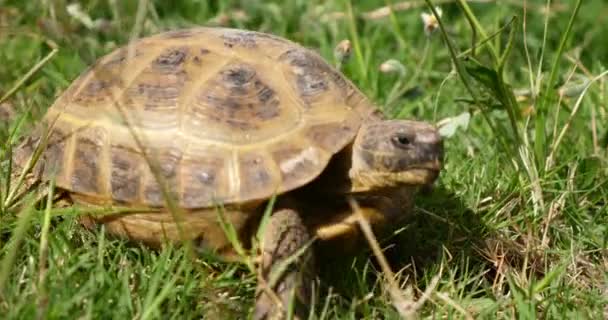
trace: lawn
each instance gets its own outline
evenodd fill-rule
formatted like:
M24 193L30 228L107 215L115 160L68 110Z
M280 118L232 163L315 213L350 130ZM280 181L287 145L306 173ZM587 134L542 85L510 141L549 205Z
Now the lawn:
M394 10L387 10L391 1L307 0L269 1L140 1L94 0L77 2L0 0L0 180L0 314L3 319L63 318L126 319L244 318L253 306L256 275L243 265L226 263L209 256L194 254L180 246L156 250L110 237L102 227L90 232L77 223L78 209L53 207L44 199L35 207L33 193L20 196L22 210L7 208L8 154L64 89L95 60L132 39L166 30L203 25L229 26L273 33L312 48L333 64L338 64L334 49L343 39L351 40L352 56L341 64L342 72L390 117L422 120L439 124L445 139L445 166L434 190L419 195L414 216L381 243L400 290L396 291L367 246L356 257L321 260L321 289L316 298L315 319L399 319L409 307L419 318L504 318L593 319L608 318L608 61L608 4L603 0L417 1L393 2ZM429 2L441 9L441 23L424 24L421 14L432 15Z

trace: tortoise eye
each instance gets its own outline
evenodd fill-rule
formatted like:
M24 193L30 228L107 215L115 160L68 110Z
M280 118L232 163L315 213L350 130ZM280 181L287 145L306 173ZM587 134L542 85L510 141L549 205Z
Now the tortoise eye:
M395 146L399 148L405 148L409 147L412 142L410 138L407 134L401 133L399 133L392 137L392 141Z

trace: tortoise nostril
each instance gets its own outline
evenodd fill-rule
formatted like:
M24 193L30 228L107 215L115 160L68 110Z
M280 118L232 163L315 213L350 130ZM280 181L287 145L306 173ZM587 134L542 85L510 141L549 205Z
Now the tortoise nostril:
M417 142L425 144L440 144L442 140L440 135L436 132L435 131L431 131L423 132L425 131L421 132L417 132L415 140Z

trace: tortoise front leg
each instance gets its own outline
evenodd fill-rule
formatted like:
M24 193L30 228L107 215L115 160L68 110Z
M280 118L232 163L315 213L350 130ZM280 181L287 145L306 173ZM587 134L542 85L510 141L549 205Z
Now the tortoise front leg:
M312 248L307 248L300 256L296 256L304 246L308 244L311 238L309 232L296 211L288 209L284 209L273 213L263 233L261 266L263 278L258 285L256 292L256 301L253 318L254 320L284 318L288 311L289 306L293 303L296 318L303 319L307 318L308 307L311 299L313 278L314 278L314 259ZM280 276L274 285L270 283L272 274L278 271ZM281 270L282 263L290 259L294 259L285 269Z

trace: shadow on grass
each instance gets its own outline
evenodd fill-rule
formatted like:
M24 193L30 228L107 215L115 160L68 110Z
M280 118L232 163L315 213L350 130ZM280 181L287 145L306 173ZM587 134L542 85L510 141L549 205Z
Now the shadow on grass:
M421 290L431 277L426 276L426 270L431 270L434 277L445 255L454 259L465 257L470 262L488 263L474 248L477 246L481 247L490 232L477 213L466 206L458 196L442 187L438 187L431 192L422 193L417 196L415 213L406 219L394 234L381 240L381 245L394 273L401 271L411 279L409 283L415 283ZM353 257L349 257L333 254L327 249L319 251L319 268L323 291L329 286L345 297L360 298L369 291L378 279L376 271L380 269L368 246L363 244L363 252ZM373 268L369 268L369 261L371 261Z

